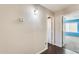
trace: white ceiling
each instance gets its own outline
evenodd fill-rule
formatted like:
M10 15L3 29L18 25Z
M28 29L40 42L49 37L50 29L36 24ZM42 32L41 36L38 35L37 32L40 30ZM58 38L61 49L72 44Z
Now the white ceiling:
M44 7L47 8L52 11L54 12L59 11L61 10L69 7L73 5L69 4L40 4Z

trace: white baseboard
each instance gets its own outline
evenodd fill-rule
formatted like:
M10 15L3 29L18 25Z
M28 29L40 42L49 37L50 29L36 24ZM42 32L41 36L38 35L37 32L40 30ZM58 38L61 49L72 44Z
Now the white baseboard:
M45 47L44 49L36 53L37 54L39 54L43 52L49 48Z
M68 49L65 49L65 54L79 54L75 52Z

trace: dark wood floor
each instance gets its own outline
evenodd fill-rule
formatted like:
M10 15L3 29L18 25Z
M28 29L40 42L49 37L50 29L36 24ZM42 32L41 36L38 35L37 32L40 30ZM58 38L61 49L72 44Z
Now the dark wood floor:
M48 49L42 53L40 54L64 54L64 49L60 47L54 46L56 45L48 44Z

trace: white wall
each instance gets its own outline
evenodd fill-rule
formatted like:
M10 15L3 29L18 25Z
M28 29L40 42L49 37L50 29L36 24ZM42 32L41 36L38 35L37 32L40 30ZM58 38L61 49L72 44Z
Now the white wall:
M60 46L58 47L62 47L62 37L63 39L62 32L62 16L70 14L74 12L79 11L79 5L72 5L72 6L63 10L56 12L55 13L55 45ZM78 38L77 36L76 38Z
M58 47L62 47L62 16L60 15L55 15L55 45L60 46Z
M52 12L51 12L45 8L44 8L39 5L0 5L0 53L36 53L44 49L45 48L47 48L47 45L45 45L45 42L47 42L47 24L46 26L47 16L49 15L53 16ZM38 8L39 14L35 16L33 13L33 10L36 8ZM24 22L20 22L17 20L21 17L25 18L24 19Z

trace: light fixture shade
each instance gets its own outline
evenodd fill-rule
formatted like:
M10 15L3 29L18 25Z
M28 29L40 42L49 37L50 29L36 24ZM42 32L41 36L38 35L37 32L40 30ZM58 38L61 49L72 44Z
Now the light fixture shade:
M49 15L48 19L52 18L50 17Z
M38 15L38 10L36 8L34 11L34 15Z

